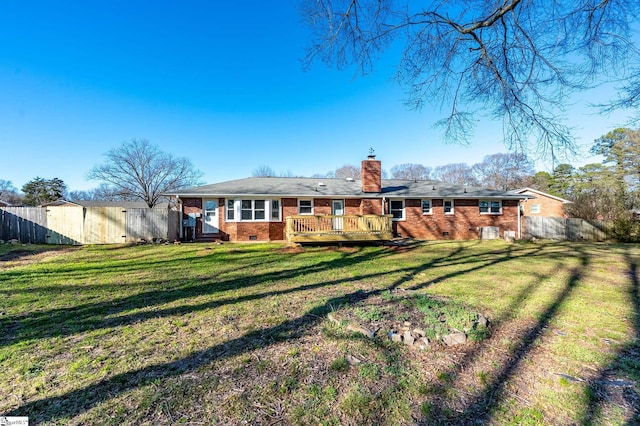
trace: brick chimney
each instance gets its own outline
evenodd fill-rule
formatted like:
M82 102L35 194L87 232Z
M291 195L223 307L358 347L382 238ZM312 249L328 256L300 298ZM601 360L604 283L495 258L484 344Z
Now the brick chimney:
M375 159L375 155L371 154L367 159L362 161L361 166L362 190L366 193L380 193L382 189L381 182L382 169L381 166L381 161Z

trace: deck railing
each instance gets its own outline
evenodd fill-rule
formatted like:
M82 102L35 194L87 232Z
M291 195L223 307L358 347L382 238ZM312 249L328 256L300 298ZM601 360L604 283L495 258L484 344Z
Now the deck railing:
M393 235L392 226L392 215L294 215L286 218L286 232L287 240L291 242L316 242L383 241L392 239Z

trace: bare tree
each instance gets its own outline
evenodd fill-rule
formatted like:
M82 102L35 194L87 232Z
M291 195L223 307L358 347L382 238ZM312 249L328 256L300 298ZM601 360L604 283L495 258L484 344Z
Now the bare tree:
M157 146L153 145L146 139L133 139L107 152L105 163L94 166L88 174L89 179L104 181L121 199L135 199L144 201L151 208L161 201L163 193L201 184L200 179L203 173L194 168L190 160L183 157L177 157L159 150Z
M266 165L261 165L252 171L252 176L255 177L273 177L277 176L276 172L270 166Z
M346 164L336 169L333 173L333 177L341 179L349 178L358 179L361 177L361 168L358 166Z
M423 165L419 164L411 163L406 163L391 167L391 175L393 179L420 180L426 180L430 178L431 171L431 167L427 167Z
M10 204L20 204L22 199L22 198L18 192L17 188L13 185L12 181L0 179L0 200L7 202Z
M475 164L472 168L477 178L480 185L490 188L505 191L515 189L519 187L526 186L535 172L534 165L526 155L517 153L499 153L485 156L482 162Z
M404 43L396 77L408 93L407 105L418 109L427 103L445 110L444 118L440 122L447 141L466 142L474 128L476 114L502 120L505 143L510 148L528 149L553 156L560 150L573 150L574 144L570 129L561 123L566 96L573 91L592 87L595 82L614 81L625 83L617 106L636 106L640 104L640 60L630 27L638 18L640 3L635 1L591 0L545 1L501 0L434 0L423 2L404 0L304 0L303 15L312 29L312 38L306 59L307 66L317 58L340 69L354 64L362 75L371 72L378 57L390 47Z
M443 182L452 184L473 186L478 184L471 167L465 163L453 163L435 167L431 176L435 179Z

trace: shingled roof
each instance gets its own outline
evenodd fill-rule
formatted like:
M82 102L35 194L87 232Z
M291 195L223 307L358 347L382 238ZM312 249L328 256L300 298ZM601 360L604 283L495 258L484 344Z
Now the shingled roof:
M381 193L362 192L362 181L358 179L293 178L289 177L251 177L168 192L164 195L170 196L193 197L234 197L238 196L257 197L306 197L310 198L329 197L362 198L421 198L510 199L520 199L531 198L526 195L488 189L479 187L449 184L433 180L407 180L383 179Z

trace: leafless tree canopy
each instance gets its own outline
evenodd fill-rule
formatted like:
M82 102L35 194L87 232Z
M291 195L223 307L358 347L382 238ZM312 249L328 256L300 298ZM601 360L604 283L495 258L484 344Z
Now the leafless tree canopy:
M506 191L516 189L527 185L531 181L535 171L533 163L524 154L514 153L499 153L485 156L482 162L475 164L472 168L480 184L481 185L489 188Z
M277 174L274 169L267 165L261 165L252 171L252 176L255 177L273 177L277 176Z
M347 178L360 179L361 174L361 170L359 166L352 165L346 164L335 170L333 177L343 179Z
M427 167L421 164L411 163L406 163L391 167L391 175L393 179L423 180L426 180L430 178L431 171L431 167Z
M108 184L123 199L135 199L144 201L151 208L161 201L163 193L201 184L200 179L203 173L194 168L190 160L183 157L176 158L170 154L160 151L158 147L151 144L147 139L134 139L106 153L106 163L94 166L88 175L89 179L98 180Z
M471 167L465 163L453 163L435 167L433 170L432 177L436 180L452 184L473 186L478 185L478 181L474 175L472 167Z
M473 130L476 113L502 120L505 142L509 148L548 154L574 148L571 130L562 123L562 111L571 92L593 86L596 82L617 80L621 83L620 99L611 107L640 105L640 69L636 47L632 42L630 25L637 20L640 2L624 0L437 0L421 2L405 0L304 0L303 13L312 30L312 40L306 59L307 65L317 58L341 68L355 64L363 75L370 72L382 51L401 46L397 78L408 93L407 104L418 109L426 103L444 109L444 118L440 122L447 141L466 142Z

